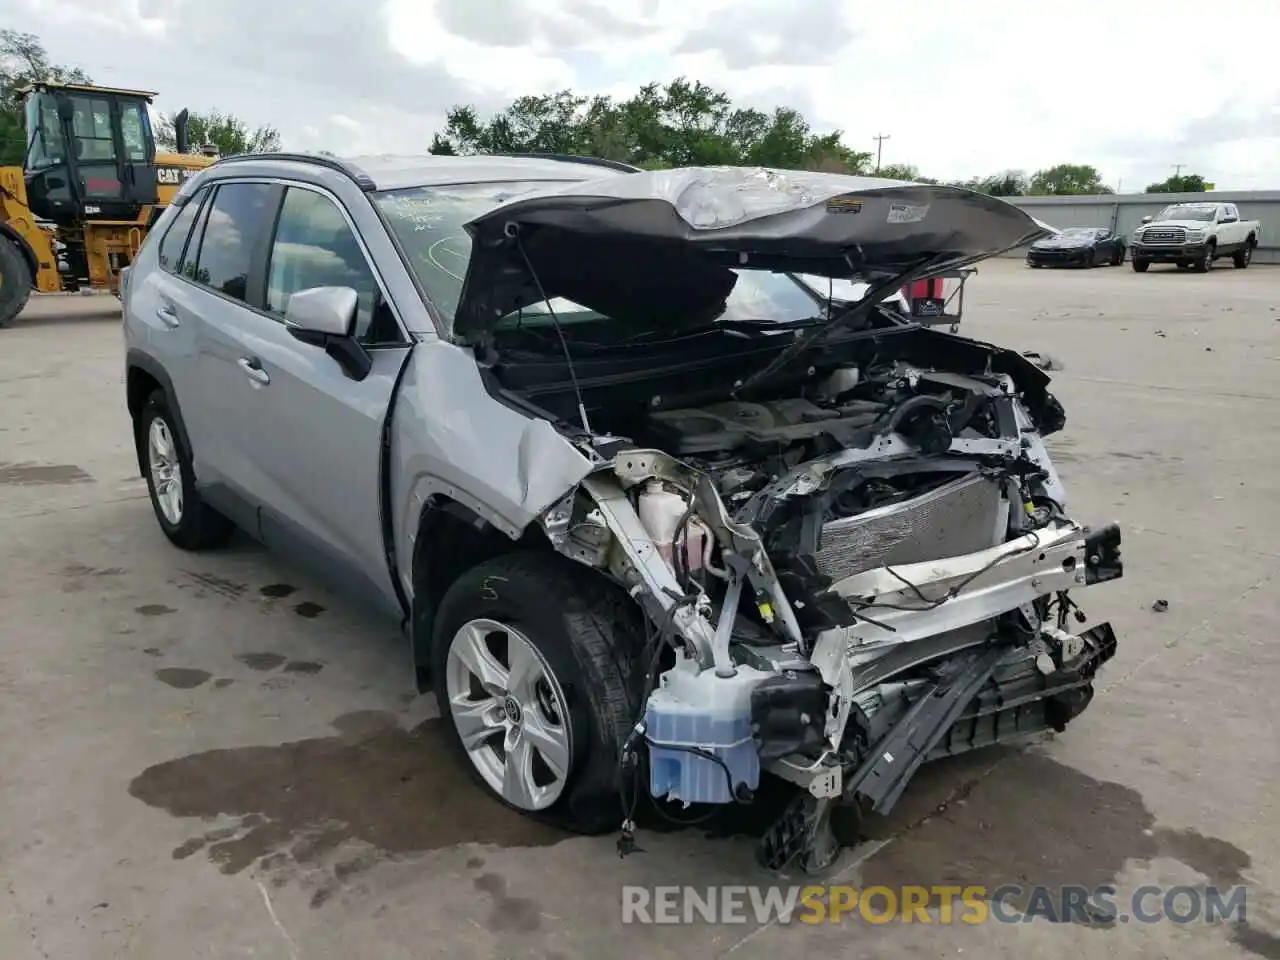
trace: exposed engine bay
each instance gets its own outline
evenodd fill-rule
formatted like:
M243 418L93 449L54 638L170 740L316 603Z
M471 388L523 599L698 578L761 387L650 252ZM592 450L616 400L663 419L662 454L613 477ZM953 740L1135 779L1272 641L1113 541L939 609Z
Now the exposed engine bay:
M764 770L801 787L793 806L761 842L761 862L776 869L798 858L809 869L822 869L839 849L828 828L831 804L887 813L921 763L942 756L1062 729L1090 703L1094 673L1114 653L1116 640L1108 623L1081 630L1085 618L1069 591L1121 576L1118 527L1085 528L1068 517L1064 489L1042 441L1066 419L1049 393L1038 399L1039 423L1010 373L958 373L896 359L830 369L791 397L652 410L619 452L550 513L546 529L562 552L610 572L642 602L655 628L652 682L626 756L647 748L650 793L686 804L731 803L749 800Z
M1004 201L963 189L795 171L718 167L630 173L503 205L468 224L474 250L450 331L478 350L508 399L555 428L588 463L556 460L580 479L539 517L552 547L618 582L641 607L649 626L635 726L620 747L622 781L646 767L649 795L685 804L751 803L764 772L800 788L759 845L762 865L823 870L839 850L831 818L836 805L886 812L922 763L939 756L1061 729L1091 702L1095 671L1115 653L1115 635L1106 622L1085 629L1075 590L1121 576L1118 527L1087 528L1074 520L1043 439L1066 423L1044 372L1015 352L912 324L883 305L897 290L1057 232ZM797 274L866 283L857 302L816 302L796 316L769 312L774 295L749 297L746 312L722 319L745 274L772 278L778 298ZM546 302L545 337L531 342L521 310ZM554 296L588 313L566 333L551 307ZM532 440L519 449L527 478L538 453Z

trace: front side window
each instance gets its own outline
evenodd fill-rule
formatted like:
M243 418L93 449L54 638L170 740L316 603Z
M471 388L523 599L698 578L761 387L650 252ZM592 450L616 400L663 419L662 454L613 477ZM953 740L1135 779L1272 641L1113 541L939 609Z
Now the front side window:
M208 213L196 257L189 248L184 263L184 274L198 282L228 296L242 301L246 299L254 245L274 210L271 204L273 189L268 183L222 183L208 206Z
M208 191L203 191L188 200L178 211L161 241L158 253L159 264L162 269L171 272L179 272L184 253L203 200Z
M321 286L353 287L359 297L354 335L364 343L398 341L399 331L382 300L377 282L367 259L343 213L330 198L311 190L291 186L286 192L271 250L267 284L267 310L284 317L290 296L298 291Z

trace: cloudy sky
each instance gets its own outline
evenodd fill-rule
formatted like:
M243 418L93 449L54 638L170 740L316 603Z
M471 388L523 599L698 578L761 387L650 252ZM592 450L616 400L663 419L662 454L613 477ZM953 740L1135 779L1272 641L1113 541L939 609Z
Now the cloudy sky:
M901 0L871 4L845 0L100 0L0 0L0 24L40 35L55 62L82 66L98 82L160 90L159 109L226 110L280 128L287 148L331 150L339 154L422 151L450 105L468 102L487 112L522 94L566 88L626 96L643 82L686 76L726 90L737 102L766 107L784 104L801 109L819 130L841 129L849 146L873 151L875 134L885 134L884 161L914 163L925 174L947 179L1068 162L1093 163L1109 184L1127 191L1173 174L1176 164L1227 189L1280 188L1280 72L1275 69L1280 0L1231 0L1217 6L1181 0L1078 0L1051 6L1019 0Z

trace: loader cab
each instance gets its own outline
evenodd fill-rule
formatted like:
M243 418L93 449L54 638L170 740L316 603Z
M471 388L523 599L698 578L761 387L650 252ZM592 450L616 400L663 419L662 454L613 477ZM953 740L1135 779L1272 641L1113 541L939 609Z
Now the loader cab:
M155 93L87 85L41 82L24 89L25 124L28 143L23 165L29 204L35 215L63 226L91 220L135 220L143 207L157 203L158 190L155 141L147 108Z

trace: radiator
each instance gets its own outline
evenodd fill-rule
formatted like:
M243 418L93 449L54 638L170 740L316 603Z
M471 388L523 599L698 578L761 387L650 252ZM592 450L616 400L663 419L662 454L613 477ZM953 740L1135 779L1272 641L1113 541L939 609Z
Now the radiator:
M919 562L957 556L989 548L1003 541L1008 508L999 483L980 474L970 474L912 499L873 509L853 517L834 520L823 526L816 558L819 571L836 581L881 566Z

